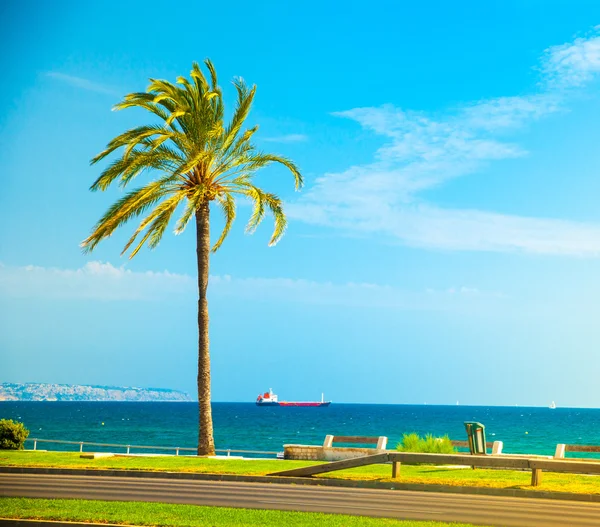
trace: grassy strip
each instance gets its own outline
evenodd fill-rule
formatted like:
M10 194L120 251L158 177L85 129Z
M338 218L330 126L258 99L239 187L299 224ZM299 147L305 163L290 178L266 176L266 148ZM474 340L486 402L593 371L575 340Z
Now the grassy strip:
M400 480L391 480L391 465L372 465L370 466L323 474L321 478L336 478L418 484L433 484L451 486L465 486L499 488L511 488L532 490L589 494L600 494L600 477L545 472L542 485L535 487L530 486L531 475L530 471L522 471L473 469L421 465L417 466L402 465ZM299 467L313 465L315 462L268 460L208 459L189 457L122 458L118 457L92 460L80 458L78 453L15 451L0 451L0 466L52 467L98 469L117 469L248 475L264 475L274 472Z
M135 457L116 457L93 459L82 459L79 453L27 451L0 451L0 466L52 467L75 468L120 469L156 471L170 471L200 473L262 475L291 468L307 466L315 463L299 461L286 461L271 459L250 460L234 459L211 459L183 456Z
M18 498L0 498L0 518L52 520L160 526L178 527L188 526L233 527L251 526L274 527L312 527L316 525L326 527L448 527L475 527L465 524L452 524L437 522L405 521L342 515L265 510L243 509L137 502L118 502L83 500L61 500Z

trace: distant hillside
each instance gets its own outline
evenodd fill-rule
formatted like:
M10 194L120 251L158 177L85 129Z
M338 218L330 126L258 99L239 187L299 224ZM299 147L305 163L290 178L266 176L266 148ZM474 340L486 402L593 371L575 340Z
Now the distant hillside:
M32 383L1 383L0 388L0 401L137 401L158 402L162 401L179 402L192 401L187 393L169 389L103 386Z

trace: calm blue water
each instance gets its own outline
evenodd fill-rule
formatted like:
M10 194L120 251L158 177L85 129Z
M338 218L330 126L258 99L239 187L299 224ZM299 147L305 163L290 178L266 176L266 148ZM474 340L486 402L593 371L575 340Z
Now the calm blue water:
M394 447L404 433L415 432L422 434L448 435L453 439L466 439L463 422L473 420L485 424L488 441L503 440L505 452L553 454L557 443L593 444L600 445L600 409L558 409L515 407L475 407L461 406L334 404L327 408L298 408L258 407L252 403L213 403L213 413L216 448L280 451L285 443L322 444L325 434L388 436L390 449ZM144 445L195 447L197 434L197 403L55 402L0 402L0 417L22 421L31 431L30 437L51 439ZM61 445L52 445L49 449L58 450Z

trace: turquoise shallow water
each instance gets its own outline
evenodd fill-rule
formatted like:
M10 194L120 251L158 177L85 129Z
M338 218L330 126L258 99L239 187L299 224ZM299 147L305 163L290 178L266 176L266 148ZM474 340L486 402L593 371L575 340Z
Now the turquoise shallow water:
M485 425L488 441L503 440L505 452L553 454L557 443L588 444L600 445L600 409L493 407L410 405L333 404L326 408L300 408L258 407L252 403L212 403L216 446L221 449L280 451L285 443L322 444L325 434L388 436L392 448L401 438L403 433L417 432L421 434L448 435L453 439L465 440L464 421L479 421ZM50 439L143 445L195 447L197 434L197 403L53 402L0 402L0 418L19 419L32 431L30 437ZM61 450L61 445L51 445L52 450ZM62 446L70 451L75 447Z

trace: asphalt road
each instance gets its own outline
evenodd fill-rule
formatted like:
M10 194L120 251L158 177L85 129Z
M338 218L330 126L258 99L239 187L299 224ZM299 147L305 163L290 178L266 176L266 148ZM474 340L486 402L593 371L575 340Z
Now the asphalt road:
M120 477L21 474L0 474L0 496L16 496L46 498L73 498L107 500L158 502L235 507L338 513L390 518L466 522L485 526L553 527L557 526L582 527L600 527L600 504L558 500L466 495L442 493L286 485L238 482L213 482L207 481Z

